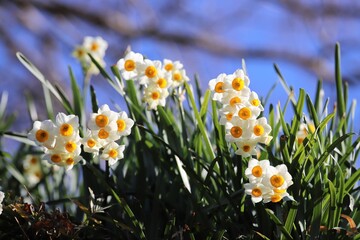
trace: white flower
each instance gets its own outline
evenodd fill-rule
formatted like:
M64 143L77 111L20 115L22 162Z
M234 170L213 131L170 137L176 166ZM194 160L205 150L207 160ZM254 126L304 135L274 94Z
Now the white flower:
M264 184L274 189L282 190L286 190L287 188L293 184L292 177L287 168L285 164L282 164L275 167L269 167L265 177L264 178Z
M44 155L43 159L47 160L50 164L53 164L67 168L65 169L67 170L71 170L75 164L82 160L82 157L78 155L67 153L66 153L59 151L51 151Z
M99 153L100 148L105 145L107 144L103 142L106 141L101 139L96 135L93 135L91 131L88 128L85 137L82 139L81 143L83 144L83 148L85 152L92 153L96 155L100 154Z
M251 199L254 204L262 201L264 196L264 195L268 195L271 190L272 189L266 186L261 183L246 183L245 185L244 183L245 192L246 194L251 196Z
M218 101L222 102L221 101L225 92L225 81L227 76L225 73L221 73L223 74L218 75L218 77L209 81L209 87L212 92L212 99Z
M46 120L42 122L36 120L33 124L33 128L28 134L28 138L31 140L35 141L38 145L43 146L50 149L54 147L56 139L55 126L51 120Z
M239 110L237 114L240 118L244 120L255 119L260 115L261 110L257 107L252 105L247 101L247 102L242 103L238 106L239 108Z
M249 92L249 88L248 87L250 83L250 81L248 77L244 72L242 69L238 69L232 74L227 76L226 89L228 90L232 89L231 90L239 92L239 93L242 92L241 94L247 94L247 95L249 94L244 92Z
M91 61L89 56L87 55L87 51L85 47L81 45L80 46L76 46L73 52L72 51L72 56L80 61L80 62L85 63L90 63L90 61Z
M24 175L27 180L27 184L30 186L34 186L35 185L40 181L43 176L43 173L41 167L41 159L39 155L28 154L25 158L23 163Z
M144 89L144 95L143 100L147 103L149 111L151 109L156 109L158 105L163 106L165 106L166 100L166 98L169 94L168 90L166 89L159 88L157 85L150 85Z
M112 130L117 129L116 121L117 117L117 113L113 111L111 111L108 105L104 104L99 108L97 113L92 113L89 121L88 126L91 130L99 130L103 128L107 127Z
M67 139L73 138L79 135L79 120L77 116L73 115L67 115L63 113L58 113L56 117L56 124L58 137L64 138Z
M273 189L272 191L264 195L263 198L264 203L272 202L275 203L280 201L285 197L286 197L290 196L288 192L284 189Z
M303 141L307 136L309 132L312 133L316 132L315 131L315 127L313 123L311 123L308 125L304 123L301 123L299 127L299 129L296 134L296 137L299 144L301 144Z
M180 69L172 72L171 78L172 82L172 87L177 87L185 82L189 81L190 80L188 76L186 74L186 70L184 69Z
M174 71L176 70L183 69L183 64L178 61L173 61L168 59L164 59L163 62L163 70L168 73L170 74Z
M122 136L126 136L130 135L132 126L134 125L134 121L130 118L128 116L126 112L122 111L123 112L119 112L118 115L116 122L117 124L117 130L119 135Z
M142 54L133 52L134 51L130 51L122 58L117 62L117 66L119 69L122 76L125 80L137 80L139 72L139 69L143 66L144 62L144 59Z
M4 192L0 191L0 215L1 215L3 211L3 207L2 203L4 199L5 195Z
M221 100L221 103L225 106L229 105L234 108L238 106L239 104L247 102L250 94L251 93L246 91L240 92L241 93L231 90L226 90L228 91L224 92L223 97Z
M226 141L230 142L234 142L238 141L242 138L248 138L251 136L251 132L249 130L249 126L248 121L245 121L241 119L237 116L234 116L232 119L225 124L226 133L225 137Z
M267 120L265 117L261 117L261 118L254 120L250 120L249 122L249 126L252 132L254 137L261 137L268 136L268 135L271 131L272 130L270 125L268 123L267 125Z
M269 160L262 160L260 161L256 159L252 158L248 163L248 166L246 170L245 171L245 175L249 178L249 182L254 183L261 182L263 178L267 172L268 167L269 169L270 164Z
M98 57L103 58L105 54L105 52L108 46L108 44L101 36L93 37L88 36L84 38L83 47L91 54Z
M50 151L55 151L72 154L76 155L80 155L81 151L81 138L78 136L80 135L76 135L70 138L58 138L55 147ZM44 151L47 152L49 151Z
M254 139L242 139L236 142L237 149L238 148L235 154L240 155L244 157L252 156L253 155L257 155L256 148L257 141Z
M110 166L116 163L118 160L123 158L124 157L123 152L125 148L125 145L119 145L115 142L111 142L105 147L101 156L100 157L104 160L108 160Z
M149 84L150 81L156 81L159 77L159 72L162 71L161 66L161 62L157 60L153 61L148 59L145 59L144 62L145 63L141 66L139 78L139 83L143 85Z
M252 106L258 108L260 111L264 111L264 109L261 103L261 101L260 101L256 92L252 91L249 98L249 101Z

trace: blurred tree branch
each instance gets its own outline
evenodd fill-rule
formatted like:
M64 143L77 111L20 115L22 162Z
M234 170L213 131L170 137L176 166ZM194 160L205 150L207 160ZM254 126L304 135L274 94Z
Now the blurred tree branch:
M64 57L69 58L71 50L77 42L89 32L99 32L95 35L103 35L105 39L115 42L121 48L116 52L109 53L113 63L117 60L126 46L134 41L149 40L176 45L180 50L184 48L222 58L239 59L266 59L273 62L284 61L326 80L333 80L333 71L332 60L328 57L333 55L333 45L338 38L350 45L356 47L360 45L358 36L350 29L343 29L342 25L335 28L332 23L346 21L357 27L360 7L350 1L338 3L334 1L262 1L229 1L230 8L221 8L223 3L206 2L202 3L185 0L164 1L160 4L156 1L128 0L89 1L2 0L0 4L0 49L3 48L6 55L1 70L6 70L8 65L15 65L15 51L21 51L30 56L49 79L59 82L67 75L58 66ZM254 39L254 41L263 40L264 44L249 44L248 35L253 31L270 31L274 34L267 39ZM281 13L282 19L272 26L258 18L268 9L275 15ZM309 35L314 46L305 48L300 40L296 42L296 34ZM360 74L356 68L347 73L346 79L353 84ZM24 76L17 70L9 70L8 81L14 81ZM295 24L306 24L304 29ZM29 90L33 87L32 83L27 83ZM63 48L69 50L65 55ZM331 35L336 30L341 32ZM303 32L297 32L301 28Z

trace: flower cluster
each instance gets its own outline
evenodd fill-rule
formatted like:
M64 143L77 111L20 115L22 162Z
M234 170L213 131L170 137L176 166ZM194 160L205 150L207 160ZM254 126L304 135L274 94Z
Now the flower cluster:
M37 184L42 178L43 177L43 173L41 167L41 159L39 155L27 154L23 162L24 175L27 181L27 183L29 186L33 186Z
M264 109L260 101L256 92L250 90L249 86L250 82L249 78L242 69L238 69L232 74L228 75L224 73L221 74L215 79L210 80L209 85L212 92L212 98L222 104L222 108L220 110L220 124L225 125L226 133L225 137L228 142L235 143L238 149L235 153L244 157L252 156L257 154L256 149L257 143L261 143L268 144L272 137L268 135L272 130L265 117L258 118L260 114Z
M88 36L84 38L83 43L82 45L76 46L72 54L75 58L79 60L84 70L90 74L94 74L95 75L99 73L99 70L91 60L88 54L91 54L94 58L101 66L105 66L105 62L103 59L105 55L105 52L108 46L108 44L102 37L96 36L98 37L92 37Z
M169 90L179 86L189 79L183 66L179 61L173 61L166 59L162 61L156 60L145 59L142 54L129 51L126 55L117 62L117 66L119 69L123 79L128 80L133 80L139 82L140 85L144 86L143 101L147 103L148 109L156 109L158 105L165 106L166 100L169 94Z
M244 184L246 194L250 195L253 203L257 203L263 201L264 203L273 202L275 203L281 201L285 197L289 197L289 193L287 193L287 188L293 184L292 177L289 172L285 164L282 164L275 167L270 165L269 160L265 160L249 159L248 167L245 171L245 175L249 178L249 183Z
M99 108L98 113L93 113L88 123L88 128L83 139L79 134L79 120L77 116L73 115L67 115L63 113L57 113L56 120L55 124L51 120L39 121L35 121L33 125L33 129L29 132L28 137L40 146L44 147L45 154L43 158L49 162L56 165L63 166L68 170L83 159L81 156L81 145L84 144L83 151L98 155L101 153L100 158L104 160L108 160L111 166L119 159L123 158L124 145L119 145L115 142L122 136L126 136L130 134L134 121L127 116L126 112L118 112L111 111L107 105L104 105Z

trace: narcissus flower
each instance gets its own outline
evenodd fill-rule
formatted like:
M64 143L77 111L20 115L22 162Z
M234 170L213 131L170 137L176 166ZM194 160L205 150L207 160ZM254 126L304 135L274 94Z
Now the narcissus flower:
M41 159L39 155L27 154L23 162L24 176L26 178L28 186L33 186L39 182L43 176L43 174L41 166Z
M270 161L268 160L262 160L260 161L256 159L250 159L247 169L245 171L245 175L248 177L249 181L249 182L254 183L261 182L263 178L266 174L270 165Z
M256 144L259 143L254 139L242 139L242 140L235 142L238 149L237 150L235 153L239 155L243 155L241 156L246 157L252 156L257 154L256 148Z
M248 183L244 184L245 192L246 194L251 196L251 199L253 203L257 203L262 201L264 197L264 196L268 195L271 191L271 188L270 188L259 182L255 183Z
M144 94L143 101L147 103L148 109L156 109L158 105L163 106L165 106L166 102L166 99L169 94L168 90L160 88L155 85L150 85L144 89Z
M56 124L57 136L60 137L67 139L73 138L79 135L79 120L77 116L73 115L67 115L63 113L58 113L56 117Z
M104 104L99 108L97 113L92 113L89 121L88 124L89 129L94 130L98 130L106 128L112 130L117 129L116 121L117 117L117 113L111 110L107 104Z
M92 37L88 36L84 38L82 45L76 46L72 54L72 56L79 60L80 64L81 62L82 67L86 73L92 75L96 75L99 73L99 69L97 67L92 61L88 54L91 54L94 59L98 62L100 66L104 67L105 65L105 61L103 60L108 44L104 39L98 36L99 37Z
M229 142L236 142L241 140L242 139L247 139L251 136L251 132L249 130L248 123L247 121L243 121L238 117L235 116L234 118L227 122L225 126L226 131L225 140Z
M99 57L103 58L105 54L105 52L108 46L108 44L101 36L93 37L88 36L84 38L83 47L91 54L95 56L99 56Z
M265 184L274 189L281 190L285 190L290 186L293 184L292 177L288 171L288 170L285 164L282 164L275 167L269 167L265 177Z
M130 135L131 131L132 126L133 128L134 122L131 118L129 118L126 112L122 111L123 112L119 112L116 120L117 126L117 131L120 136L126 136Z
M66 170L71 170L75 164L76 164L82 160L82 157L78 155L67 153L66 153L59 151L52 151L49 153L44 155L43 159L47 160L50 164L54 164L63 167L65 167Z
M151 61L153 60L146 59L145 58L144 63L139 71L140 72L139 77L139 83L145 85L145 84L149 84L150 81L156 81L159 77L159 73L161 70L161 62L157 60Z
M101 156L99 157L104 160L108 160L110 166L115 164L118 160L123 158L124 157L123 152L125 148L125 145L119 145L115 142L112 142L105 147Z
M55 127L54 123L50 120L46 120L41 122L40 121L36 121L33 123L33 127L31 131L28 134L28 138L31 140L35 141L38 145L43 146L50 149L54 147L56 139Z
M125 80L129 80L131 79L135 81L138 79L139 69L142 69L144 64L144 59L142 54L133 52L134 51L129 51L126 55L117 62L117 66L119 69L122 76Z
M226 93L225 83L227 75L225 73L221 73L223 74L218 75L218 77L209 81L209 87L212 92L212 99L217 101L221 101L224 96L225 91Z

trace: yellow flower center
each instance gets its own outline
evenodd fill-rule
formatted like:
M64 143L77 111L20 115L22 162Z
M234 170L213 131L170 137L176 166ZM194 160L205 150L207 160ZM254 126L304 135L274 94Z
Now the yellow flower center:
M108 126L107 125L109 121L108 117L106 115L100 114L96 116L95 121L96 125L101 128L102 127Z
M39 131L38 129L35 135L36 140L39 142L43 142L47 141L49 137L49 133L47 131L40 129Z
M73 165L74 163L74 159L70 157L68 158L67 158L65 162L66 162L67 165Z
M43 178L42 177L42 173L38 171L34 172L35 177L39 179Z
M182 79L182 77L180 73L174 73L173 75L173 79L176 81L180 82Z
M226 119L229 121L231 121L233 116L233 113L229 113L227 114L226 115Z
M271 198L271 202L275 203L281 201L282 197L280 195L274 194L276 195L272 195Z
M239 91L243 89L244 87L244 80L240 79L242 78L236 77L238 78L233 79L232 84L233 89Z
M256 187L253 189L252 188L252 192L251 192L254 197L260 197L262 194L262 192L260 188Z
M38 163L38 159L36 157L32 157L30 160L30 164L34 165Z
M136 65L134 61L130 59L129 59L125 61L124 65L124 69L127 71L133 71L135 69Z
M258 165L252 168L252 175L256 177L261 177L262 175L262 168Z
M215 86L214 91L215 89L215 92L219 93L223 93L224 91L223 87L224 83L222 82L218 82Z
M88 147L92 148L96 145L96 141L93 139L89 139L87 142Z
M286 192L286 189L279 189L275 188L272 190L276 193L277 193L281 194Z
M264 127L260 125L255 125L253 129L253 131L256 136L260 136L264 134Z
M260 100L258 99L253 99L251 102L252 105L255 106L259 106L260 104Z
M71 136L73 133L73 129L72 125L65 123L66 124L62 124L59 131L61 132L59 133L63 136Z
M251 150L251 146L249 145L244 145L242 148L244 152L249 152Z
M232 98L231 98L229 102L231 106L235 106L236 104L241 103L241 99L238 97L234 97Z
M252 115L252 113L250 109L251 108L245 107L241 109L240 109L238 113L238 115L241 119L245 120L249 119Z
M158 86L161 88L166 88L167 84L167 82L165 78L159 78L157 82Z
M145 71L145 75L149 78L154 78L157 74L157 69L153 66L148 66Z
M173 64L171 63L169 63L164 66L164 67L166 71L171 71L173 68Z
M118 153L115 149L111 149L108 154L110 154L108 155L112 158L116 158L118 154Z
M236 138L237 138L241 137L242 133L242 129L241 128L237 126L233 126L230 130L231 135Z
M154 92L152 92L151 97L153 100L156 100L160 98L160 93L156 91Z
M123 119L119 119L118 121L117 119L117 125L119 133L120 132L124 131L126 127L126 124L124 120Z
M281 175L274 175L270 178L270 182L273 187L277 188L282 186L283 185L285 180L284 179Z
M51 157L51 161L55 163L57 163L61 162L61 156L58 154L53 154Z
M77 144L73 142L67 142L65 145L65 149L69 152L71 153L75 151L77 146Z
M98 50L99 48L99 44L95 42L93 42L91 46L91 51L95 51L94 52Z
M105 131L107 130L101 129L100 129L98 133L98 137L101 139L105 139L109 137L109 132Z
M80 58L81 58L85 55L85 51L81 48L78 48L76 51L75 55L76 55Z

